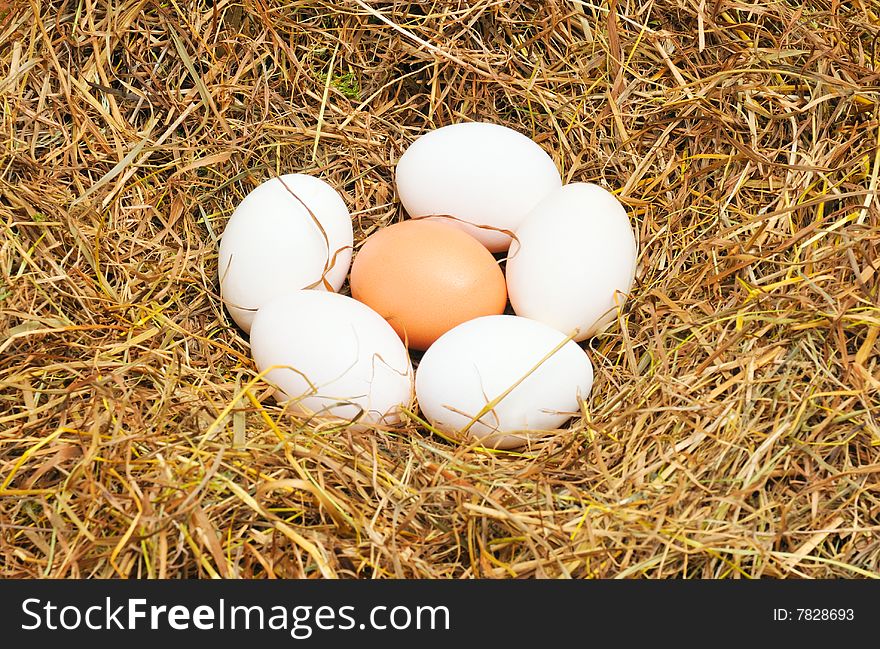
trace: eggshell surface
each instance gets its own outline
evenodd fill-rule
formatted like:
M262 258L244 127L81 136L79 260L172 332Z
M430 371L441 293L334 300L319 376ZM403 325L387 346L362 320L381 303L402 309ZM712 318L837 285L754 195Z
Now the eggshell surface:
M478 318L461 324L440 337L425 353L418 366L415 383L418 402L423 415L438 429L455 437L478 439L484 445L499 448L515 448L546 431L557 429L580 410L580 400L588 397L593 381L593 367L585 351L558 331L539 322L516 316L497 315Z
M510 302L516 314L543 322L567 334L575 333L574 340L585 340L614 320L633 285L637 255L635 235L624 207L613 194L595 184L573 183L556 190L534 208L516 231L517 239L511 247L506 266L506 278Z
M225 227L220 244L218 272L222 299L234 321L247 333L250 329L257 309L273 298L291 290L310 288L339 290L343 283L351 264L353 233L349 212L342 198L330 185L318 178L303 174L287 174L264 182L248 194L238 206Z
M278 402L290 401L289 408L319 420L352 420L363 427L372 424L394 424L400 420L400 406L409 406L413 396L413 372L408 353L396 333L384 319L365 305L347 296L327 291L299 290L290 292L267 303L256 313L251 330L251 352L259 372L267 371L265 379L278 388L274 396Z
M452 216L445 220L465 230L493 252L507 251L512 238L503 231L514 231L528 212L546 195L561 186L562 182L554 162L541 146L519 132L501 125L481 122L466 122L447 126L424 134L411 144L399 159L396 170L396 184L401 201L408 214L414 218L441 215Z
M355 257L350 280L352 296L368 305L384 317L411 348L424 350L445 332L463 322L480 316L503 313L507 300L505 279L498 263L483 245L470 235L445 223L426 220L409 220L384 227L370 235Z

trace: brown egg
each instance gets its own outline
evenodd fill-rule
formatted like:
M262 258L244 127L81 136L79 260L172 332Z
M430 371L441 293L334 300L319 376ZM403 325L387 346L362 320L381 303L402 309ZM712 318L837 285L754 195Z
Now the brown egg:
M503 314L507 300L505 279L498 263L489 251L475 238L461 230L442 222L423 220L408 220L385 227L368 237L356 257L352 266L350 280L352 296L384 316L410 348L424 350L440 336L457 325L480 316Z

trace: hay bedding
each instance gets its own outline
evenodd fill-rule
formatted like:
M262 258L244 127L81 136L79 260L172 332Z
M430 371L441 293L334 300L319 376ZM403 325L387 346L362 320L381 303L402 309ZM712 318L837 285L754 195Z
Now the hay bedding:
M1 577L731 577L858 577L880 575L880 417L878 216L880 22L875 2L680 0L597 2L232 2L14 2L0 10L0 553ZM281 412L253 371L246 342L225 313L216 293L216 240L235 204L260 181L291 170L319 174L344 192L354 215L356 241L401 216L392 181L395 160L424 130L467 119L499 121L534 137L556 159L566 181L595 181L619 191L637 227L641 247L638 280L621 322L587 344L598 378L582 418L550 440L521 453L495 453L451 444L412 423L401 429L361 433L306 425Z

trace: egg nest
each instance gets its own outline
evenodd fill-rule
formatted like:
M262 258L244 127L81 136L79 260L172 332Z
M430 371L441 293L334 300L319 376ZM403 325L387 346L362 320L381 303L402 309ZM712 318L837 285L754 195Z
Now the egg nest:
M112 3L39 2L0 8L0 155L0 577L706 577L855 577L880 575L880 344L880 239L876 6L787 0L764 5L670 0L595 3L528 2L280 3L252 5L121 1ZM217 293L217 239L234 208L259 182L284 173L316 174L342 192L353 217L356 249L371 232L403 218L392 175L402 151L425 131L467 119L505 124L535 139L553 158L566 182L595 182L613 191L626 206L640 241L636 281L622 314L606 331L582 344L595 366L595 384L579 418L540 442L516 451L496 451L445 439L425 428L416 410L398 427L362 430L304 422L277 405L253 366L246 338L230 319Z

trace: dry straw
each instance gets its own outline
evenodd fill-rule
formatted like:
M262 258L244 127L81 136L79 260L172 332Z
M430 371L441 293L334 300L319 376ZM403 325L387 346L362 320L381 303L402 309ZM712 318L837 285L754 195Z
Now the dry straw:
M712 0L340 2L14 1L0 14L0 577L863 577L880 575L880 443L878 133L880 19L874 2ZM477 118L507 124L534 138L553 156L567 181L595 181L619 192L639 232L638 280L619 322L588 343L598 379L580 420L550 439L516 454L451 444L412 418L404 428L361 432L300 422L277 408L249 359L247 342L225 314L216 291L217 238L237 202L263 179L290 171L318 174L347 194L357 238L402 217L393 184L393 168L404 147L427 129Z

